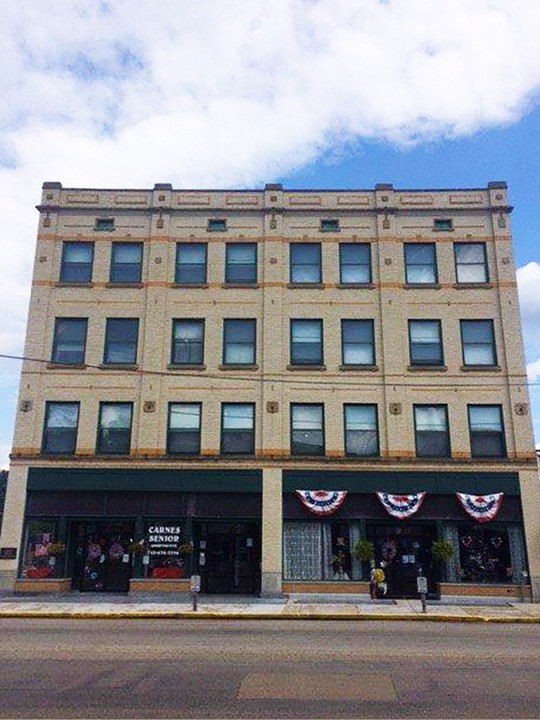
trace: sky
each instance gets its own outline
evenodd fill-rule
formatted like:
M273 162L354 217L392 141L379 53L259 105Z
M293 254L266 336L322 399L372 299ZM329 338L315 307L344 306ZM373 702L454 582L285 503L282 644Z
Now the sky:
M0 294L0 353L22 353L37 225L35 206L40 200L42 181L59 181L70 187L153 187L155 182L172 182L174 187L263 187L266 182L281 182L288 188L371 188L378 182L390 182L400 188L485 186L491 180L507 180L514 211L512 219L529 380L539 384L531 388L536 439L540 445L540 126L540 2L536 0L235 0L96 0L92 2L67 0L2 0L0 63L0 245L3 273ZM19 362L0 359L0 467L5 467L11 443L20 369Z

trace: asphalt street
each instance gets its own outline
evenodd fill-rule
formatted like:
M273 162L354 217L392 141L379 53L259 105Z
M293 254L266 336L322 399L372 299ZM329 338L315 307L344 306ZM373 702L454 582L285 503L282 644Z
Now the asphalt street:
M540 718L540 626L380 622L259 621L93 620L0 620L0 718L12 718L514 718Z

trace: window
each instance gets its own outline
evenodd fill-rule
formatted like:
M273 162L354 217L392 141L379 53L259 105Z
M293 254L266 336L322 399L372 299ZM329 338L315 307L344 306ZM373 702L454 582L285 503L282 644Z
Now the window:
M221 454L254 454L254 422L255 408L254 404L242 403L243 404L223 403L222 406L221 429Z
M493 529L488 526L468 525L458 525L460 582L485 583L507 583L518 581L519 575L516 566L512 567L512 556L510 552L509 533L506 527Z
M323 341L322 337L323 331L322 320L306 320L292 319L290 323L291 351L291 365L322 365L323 361Z
M78 365L84 363L87 328L87 318L56 318L55 323L52 356L52 362L65 364Z
M456 277L457 283L487 283L489 279L488 273L486 251L485 243L458 243L454 245L456 272Z
M226 249L226 260L225 283L254 284L257 282L257 245L253 243L241 243L237 244L227 244Z
M375 456L379 454L378 430L377 417L377 409L376 405L360 405L346 404L344 407L345 429L345 451L347 455L362 456Z
M73 283L84 283L91 282L92 278L92 272L94 248L94 243L88 242L63 242L60 278L60 282Z
M97 452L100 454L129 454L130 450L132 415L132 403L115 403L101 402L100 407L97 446Z
M209 219L207 226L207 231L212 232L225 232L227 229L226 219Z
M24 546L24 553L22 559L22 577L30 579L40 579L58 577L62 577L64 564L55 552L58 547L58 522L46 520L34 520L28 522L26 526L26 534Z
M446 405L414 405L414 413L416 448L416 453L418 457L450 457L450 444L448 428L447 409Z
M473 457L506 457L506 452L502 414L502 409L500 405L468 405L471 448L471 453Z
M341 320L342 340L342 361L343 365L375 365L374 337L374 325L373 320Z
M407 243L405 246L405 272L407 284L435 284L438 280L436 256L436 248L434 243Z
M170 403L169 407L167 449L168 453L175 454L198 454L200 450L201 408L201 403Z
M433 229L436 231L453 231L453 223L452 219L434 219Z
M290 282L293 284L320 284L322 281L321 264L321 245L318 243L292 243L290 246Z
M43 438L42 452L46 454L74 454L76 447L78 425L79 409L79 402L46 402L45 423Z
M340 243L339 249L340 255L340 284L368 284L372 282L371 265L371 248L369 244L351 243Z
M110 283L140 283L142 275L142 267L143 243L123 243L116 242L112 244L110 276Z
M131 365L136 363L138 335L138 319L127 318L117 319L108 318L106 324L106 330L104 360L104 364L124 364Z
M463 360L465 365L478 366L493 366L497 364L494 335L493 320L461 320L461 331L463 351Z
M256 324L255 320L226 319L224 322L224 332L223 363L226 365L251 365L255 364L256 350L255 351Z
M108 218L97 218L95 221L95 231L114 231L114 219Z
M440 320L409 320L410 359L411 365L443 365L443 354L441 324Z
M173 333L171 363L181 365L202 365L204 361L204 320L190 320L173 320Z
M205 243L177 243L175 282L179 284L205 284L207 280L207 247Z
M339 219L322 219L320 223L320 232L338 232L340 229Z
M291 404L291 455L324 455L325 451L324 428L324 413L322 404Z

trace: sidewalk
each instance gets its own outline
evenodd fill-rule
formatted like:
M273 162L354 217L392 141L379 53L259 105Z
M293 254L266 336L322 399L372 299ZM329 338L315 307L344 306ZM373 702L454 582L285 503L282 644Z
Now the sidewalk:
M419 600L404 600L373 602L308 602L293 600L266 600L258 598L199 598L198 610L194 613L190 599L152 598L133 599L123 596L88 598L77 595L43 599L29 598L16 598L4 595L0 600L0 618L109 619L272 620L315 620L388 621L530 623L540 623L540 604L520 603L509 603L503 606L476 606L428 604L427 613L423 614Z

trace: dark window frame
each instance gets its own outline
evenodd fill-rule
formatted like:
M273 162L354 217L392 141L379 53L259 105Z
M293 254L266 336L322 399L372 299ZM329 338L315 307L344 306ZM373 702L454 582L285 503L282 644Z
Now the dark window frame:
M142 275L144 252L144 242L132 242L116 241L111 244L110 268L109 275L109 282L115 284L138 283L142 282ZM139 263L121 263L115 262L115 253L118 248L124 246L128 246L140 248L140 259ZM138 273L136 279L116 279L114 276L114 272L122 265L138 266Z
M222 365L227 366L244 366L249 367L255 365L257 362L257 318L223 318L222 339ZM227 342L227 326L232 322L241 323L250 323L253 327L253 346L252 361L244 363L232 362L227 362L227 348L231 343ZM234 345L240 343L232 343Z
M324 365L324 326L323 319L317 318L290 318L289 323L289 355L290 365L299 366L320 366ZM307 363L295 361L293 351L294 344L293 339L293 325L297 322L306 322L317 323L320 328L320 361Z
M491 458L502 459L508 457L508 450L506 438L506 432L502 404L484 403L473 403L467 405L467 410L470 448L472 458L483 458L487 459ZM498 455L492 454L479 454L474 452L473 433L471 422L471 408L475 408L478 407L495 407L498 409L501 428L499 435L500 435L502 454ZM480 433L475 431L476 434L487 434L485 433Z
M453 219L448 217L442 218L434 218L433 223L433 230L436 232L450 232L454 230ZM446 224L443 227L442 224Z
M105 327L103 362L104 365L136 365L139 352L140 328L140 319L128 317L129 318L106 318ZM111 321L130 321L134 323L136 327L136 331L135 350L133 360L119 362L115 362L108 359L110 337L109 339L109 329Z
M258 243L245 243L239 242L237 243L233 242L231 243L226 243L225 258L225 278L224 280L225 284L229 284L256 285L258 281ZM230 267L229 258L229 254L230 248L243 247L249 246L254 248L254 261L253 265L254 273L254 279L249 281L245 280L231 280L229 276Z
M419 318L412 319L408 319L409 358L410 366L419 367L425 366L430 367L444 367L445 365L444 345L442 323L441 319ZM427 322L437 324L439 331L440 355L440 361L436 361L430 360L425 362L419 361L415 361L413 357L413 345L411 331L412 323L429 323Z
M95 252L95 243L90 241L79 242L75 241L63 241L62 246L62 251L59 278L59 282L73 284L86 284L92 282L93 274L93 267ZM65 258L66 250L69 246L81 246L90 247L91 253L90 252L91 257L89 263L73 263L67 262ZM78 280L76 279L68 279L65 277L67 265L84 265L88 267L89 271L87 279Z
M494 320L490 318L483 318L479 319L460 319L460 332L462 352L462 359L464 367L497 367L498 365L497 343L496 342ZM490 323L492 342L491 346L493 355L493 362L489 364L480 363L466 363L466 353L465 355L466 344L464 340L464 329L465 323L479 323L477 322ZM467 343L467 345L487 345L487 343Z
M290 419L290 452L291 456L310 457L322 457L326 456L326 443L325 420L325 403L298 403L290 403L289 409ZM315 453L301 453L295 452L294 433L295 432L293 422L294 424L293 410L297 407L318 407L322 409L322 422L321 426L322 438L322 451Z
M174 278L175 284L188 285L194 285L194 286L207 284L208 278L208 244L205 242L198 242L194 243L181 241L176 242L175 259L175 267ZM182 247L192 247L196 246L204 248L204 263L180 263L179 260ZM192 282L179 279L179 265L198 267L202 265L204 268L204 275L202 280L196 280Z
M340 224L340 220L336 218L324 218L320 220L320 224L319 228L320 232L340 232L341 229Z
M322 268L322 247L320 242L291 242L289 245L289 283L295 285L318 285L322 284L322 279L323 275ZM313 266L313 263L293 263L293 254L297 251L292 248L304 247L306 246L313 246L317 248L318 254L318 279L311 281L299 281L293 279L293 270L297 267L305 265Z
M45 406L45 410L42 433L41 452L44 455L51 455L55 456L66 455L72 456L76 454L80 416L80 407L81 403L78 401L46 401ZM67 452L52 452L47 449L48 431L48 425L51 407L54 405L69 405L77 408L77 423L74 430L74 436L72 440L72 450Z
M339 243L339 269L340 285L350 285L354 286L359 285L370 285L373 281L372 256L371 243ZM368 251L368 262L367 266L369 271L368 276L369 274L368 280L364 282L346 282L343 277L343 268L346 266L361 267L365 267L367 264L359 263L343 263L343 249L348 246L355 247L367 247Z
M227 218L208 218L207 223L207 232L226 232L228 229ZM216 225L219 224L219 227Z
M403 244L404 250L403 252L404 264L405 284L410 285L428 285L438 284L439 280L438 258L437 253L437 245L433 242L406 242ZM420 282L409 280L408 271L409 266L412 265L419 266L419 263L407 263L407 248L410 246L428 246L433 248L433 259L434 279L427 282ZM421 265L421 267L427 267L427 265Z
M467 242L453 242L454 252L454 263L456 284L461 285L482 285L490 283L490 276L487 252L487 246L485 242L472 240ZM485 279L481 281L459 281L459 273L458 252L457 250L458 246L465 246L467 245L481 245L483 250L484 265L485 273Z
M343 417L344 439L344 452L347 457L380 457L380 446L379 423L378 403L343 403ZM347 407L369 407L374 409L375 421L376 445L376 449L374 453L370 453L362 454L350 452L347 449L347 434L352 431L347 429Z
M133 429L134 402L114 401L100 401L99 406L96 445L96 455L108 455L129 456L131 453L131 445ZM102 445L102 434L103 430L102 423L103 408L106 406L130 406L130 422L128 432L129 433L126 452L116 452L103 450Z
M220 455L233 456L251 456L255 455L256 416L256 402L221 402L220 418ZM240 406L248 406L252 408L252 424L253 422L250 450L246 452L233 452L224 450L224 433L225 431L224 426L225 406ZM229 432L236 432L234 431L226 431Z
M415 403L413 406L413 421L415 441L415 453L417 458L430 458L434 459L439 458L452 458L451 439L448 405L444 403ZM416 408L433 408L443 408L445 412L446 436L446 454L436 454L438 455L419 453L418 433L419 433L417 426L416 413ZM423 433L427 431L419 431Z
M53 340L51 356L51 362L68 366L73 366L82 365L85 363L88 329L88 318L74 317L55 317L55 321L53 333ZM56 356L57 350L59 324L63 321L75 321L84 322L84 333L82 357L78 362L67 362L59 360Z
M202 318L172 318L171 335L171 344L170 365L187 365L197 367L204 365L205 347L206 321ZM175 349L176 345L175 334L175 328L178 323L197 324L202 326L201 357L200 362L180 362L175 359Z
M365 367L374 366L376 362L375 324L374 319L366 318L341 318L340 324L341 340L341 359L342 365L352 367ZM345 344L353 345L357 345L360 343L345 343L344 323L348 322L353 322L369 323L371 330L371 338L372 362L368 363L347 363L345 359Z
M115 219L110 217L106 218L96 218L94 225L94 231L101 232L111 232L115 230Z
M202 418L202 402L195 402L171 401L168 403L167 422L167 427L166 450L167 454L174 455L201 455ZM177 451L171 450L170 436L171 434L171 413L173 405L184 405L197 406L199 410L198 443L198 447L196 451Z

